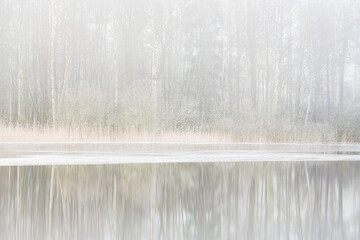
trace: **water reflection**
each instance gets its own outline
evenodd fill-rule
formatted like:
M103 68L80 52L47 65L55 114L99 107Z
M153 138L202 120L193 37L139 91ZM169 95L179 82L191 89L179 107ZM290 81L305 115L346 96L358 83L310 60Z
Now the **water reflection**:
M360 239L360 162L285 163L271 163L205 163L113 165L83 166L0 167L0 236L10 239L207 239Z

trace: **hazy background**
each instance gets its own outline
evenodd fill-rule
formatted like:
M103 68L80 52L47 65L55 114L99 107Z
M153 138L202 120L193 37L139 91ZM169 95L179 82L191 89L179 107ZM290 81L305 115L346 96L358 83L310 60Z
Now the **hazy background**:
M236 135L257 133L271 136L279 134L294 134L305 131L320 134L320 138L339 140L360 141L360 2L356 0L167 0L2 0L0 4L0 119L4 125L53 126L104 128L113 131L135 130L156 131L218 131Z

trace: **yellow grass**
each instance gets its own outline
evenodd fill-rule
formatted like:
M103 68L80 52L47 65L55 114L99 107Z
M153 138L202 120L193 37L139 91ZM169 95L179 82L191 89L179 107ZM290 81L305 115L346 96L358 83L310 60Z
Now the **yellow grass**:
M71 129L63 127L55 128L46 128L12 127L0 126L0 142L71 142L75 141L86 142L92 142L96 141L101 142L174 142L233 142L231 136L225 134L213 133L187 132L172 132L154 133L143 131L126 131L118 133L114 133L107 130L95 130L84 128L79 128Z
M284 129L270 132L264 132L258 129L240 131L227 133L223 132L195 132L191 131L185 132L164 132L156 133L152 132L131 130L119 132L115 132L108 129L101 128L81 127L59 127L55 128L49 127L44 127L40 128L32 127L7 126L0 124L0 142L182 142L197 143L202 142L207 143L242 142L265 143L323 143L336 142L334 132L331 128L325 126L309 127L305 129L300 128L296 129ZM351 142L351 139L342 138L340 142Z

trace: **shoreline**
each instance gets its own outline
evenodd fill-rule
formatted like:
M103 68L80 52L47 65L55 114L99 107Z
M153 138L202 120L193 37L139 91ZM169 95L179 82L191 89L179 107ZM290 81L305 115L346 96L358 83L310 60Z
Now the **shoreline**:
M0 143L12 142L15 143L34 143L38 142L49 143L150 143L189 144L359 144L359 142L345 136L341 138L336 136L335 130L330 128L322 129L311 127L301 129L280 129L271 133L265 130L258 129L254 130L230 131L231 130L217 131L195 131L191 130L185 131L161 131L131 130L114 131L106 128L78 127L71 128L66 126L37 128L36 127L5 126L0 124Z
M200 145L198 146L205 145L220 145L237 146L235 145L249 146L254 145L252 146L260 145L279 146L283 145L290 146L342 146L360 146L360 143L356 142L172 142L152 141L154 142L148 141L65 141L67 140L61 141L0 141L0 145L13 144L19 144L24 145L28 144L47 145L67 144L84 145L88 144L91 145L137 145Z

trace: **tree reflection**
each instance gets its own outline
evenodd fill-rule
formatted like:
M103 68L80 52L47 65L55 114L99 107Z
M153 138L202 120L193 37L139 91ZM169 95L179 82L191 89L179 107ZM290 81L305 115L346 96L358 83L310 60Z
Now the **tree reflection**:
M87 166L53 166L1 167L0 202L0 234L8 239L245 239L360 239L360 215L359 162L287 163L258 163L202 163L111 165Z

